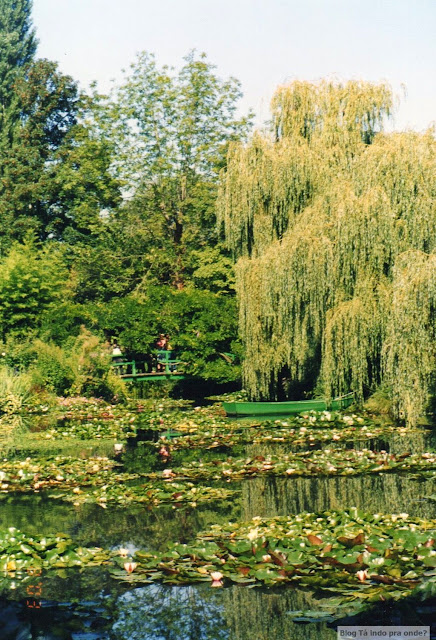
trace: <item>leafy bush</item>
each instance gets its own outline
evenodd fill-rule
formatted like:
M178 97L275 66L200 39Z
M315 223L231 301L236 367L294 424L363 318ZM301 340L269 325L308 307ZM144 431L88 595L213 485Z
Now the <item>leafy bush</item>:
M36 359L29 369L33 386L48 390L58 395L63 395L69 392L74 382L75 377L71 362L64 350L57 346L51 343L46 343L39 340L35 340L32 350Z
M60 346L64 346L69 343L79 335L82 326L86 326L89 330L96 325L96 320L94 315L88 306L76 303L70 300L60 300L55 302L41 314L40 337L46 341L51 341Z
M43 249L38 249L30 239L26 244L15 244L7 255L0 263L0 328L4 338L9 334L13 334L21 336L28 335L30 331L39 325L40 315L43 310L48 308L61 293L62 285L66 282L67 275L58 251L49 246Z
M29 396L30 384L29 378L24 374L16 374L13 370L6 366L0 366L0 414L13 414L19 412L23 407Z
M111 366L111 358L101 343L99 338L83 328L76 339L70 354L70 361L74 376L74 381L71 388L72 393L79 395L100 397L108 400L117 399L124 399L126 395L126 387L121 378L114 373Z

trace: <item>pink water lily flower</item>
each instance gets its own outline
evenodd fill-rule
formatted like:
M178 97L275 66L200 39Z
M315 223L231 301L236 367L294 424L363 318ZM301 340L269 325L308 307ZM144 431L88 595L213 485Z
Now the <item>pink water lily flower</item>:
M359 581L363 582L367 580L369 577L367 570L360 570L356 572L356 575Z
M223 585L223 580L222 582L223 575L221 572L217 571L218 572L213 572L210 574L212 579L212 587L222 587Z

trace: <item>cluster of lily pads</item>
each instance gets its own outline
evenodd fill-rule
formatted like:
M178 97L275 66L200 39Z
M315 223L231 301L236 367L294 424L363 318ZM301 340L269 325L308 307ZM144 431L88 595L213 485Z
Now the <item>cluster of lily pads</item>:
M55 568L95 566L109 562L111 553L100 548L83 548L63 533L52 536L28 536L15 528L11 527L5 531L0 531L0 567L3 572L19 578L23 576L24 572L31 574L43 569L47 570Z
M172 450L181 450L196 447L206 449L229 448L243 444L289 443L294 447L314 446L330 442L345 442L362 441L395 435L404 436L412 432L411 428L399 428L391 424L348 426L325 427L319 428L315 425L289 423L284 421L266 422L245 427L237 424L233 427L224 427L215 426L204 431L199 430L195 432L192 426L192 432L173 432L171 440Z
M14 459L10 460L5 459L0 464L0 492L5 493L17 492L40 491L56 487L67 488L73 488L104 483L109 477L113 478L113 471L117 464L113 459L100 456L81 459L72 457L56 456L36 460L29 457L23 460Z
M423 579L436 581L436 520L412 519L406 514L393 515L367 514L354 509L342 512L304 513L296 516L267 519L256 518L244 523L230 523L225 526L213 525L209 531L199 534L193 544L171 544L166 552L158 554L140 551L135 554L135 572L127 578L139 584L157 580L174 584L212 581L217 586L233 583L255 586L260 585L275 586L297 584L317 589L341 592L348 598L379 599L381 587L385 597L402 597L411 593ZM127 577L118 573L119 578Z
M322 449L278 455L258 456L239 458L216 459L208 462L196 461L174 469L163 471L165 475L173 478L203 480L239 479L261 475L280 475L289 477L300 476L346 476L392 472L405 472L410 473L425 472L433 474L436 470L436 453L411 454L410 452L396 455L385 451L374 451L367 449L358 450L350 449ZM152 473L147 476L153 478L158 478L162 474Z
M118 407L111 405L96 405L90 412L69 410L55 415L56 421L53 425L33 433L33 437L39 438L43 440L52 439L69 439L84 440L105 438L110 439L123 439L136 436L135 422L138 417L138 410L123 411Z
M126 485L121 482L122 476L107 482L103 486L82 490L77 490L74 494L68 493L62 493L51 494L52 498L72 502L76 505L87 503L94 503L104 508L111 506L129 506L133 504L140 504L152 507L164 504L172 504L176 506L187 505L194 508L200 503L227 499L235 495L236 491L228 488L197 485L191 482L178 483L172 482L153 482L137 485Z
M4 461L0 464L0 493L6 494L50 490L50 497L79 505L85 503L95 503L105 508L109 506L126 506L135 503L153 506L171 503L175 505L184 504L194 507L200 502L227 499L236 492L228 488L195 485L191 482L175 483L170 481L171 477L167 473L167 480L163 479L157 482L135 483L142 475L137 473L125 473L117 470L119 465L114 460L101 456L82 459L60 456L36 460L31 459Z
M130 420L116 418L89 418L81 420L76 420L70 419L63 421L58 425L33 434L33 438L37 440L60 440L71 439L83 441L87 440L100 439L122 440L128 437L134 437L136 433L133 425L134 417Z
M382 592L384 598L399 598L410 595L424 581L436 582L436 520L410 518L407 514L389 515L364 513L355 509L340 512L304 513L291 517L257 518L241 523L230 523L224 526L214 525L207 531L199 534L192 544L169 544L165 551L157 553L141 550L130 556L125 549L84 548L63 534L47 537L30 537L12 528L0 533L0 566L5 573L18 578L31 569L54 570L63 568L108 565L116 578L139 584L155 581L174 584L207 582L216 587L234 583L253 586L300 585L323 591L334 591L349 600L362 599L369 602L379 599Z

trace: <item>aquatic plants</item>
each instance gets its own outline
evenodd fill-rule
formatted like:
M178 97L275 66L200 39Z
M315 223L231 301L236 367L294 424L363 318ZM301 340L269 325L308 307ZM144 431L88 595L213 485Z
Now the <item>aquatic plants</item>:
M72 567L95 566L108 562L110 558L110 552L97 547L93 548L83 548L64 534L49 536L31 537L12 527L5 531L0 531L0 570L18 578L26 576L21 572L36 573L41 569L47 569Z
M200 503L212 501L225 500L234 497L237 492L235 489L197 485L191 482L171 482L171 475L167 480L150 482L138 485L124 484L125 481L133 478L120 475L110 479L102 486L84 488L77 491L73 494L69 493L54 493L50 497L74 503L74 505L95 503L104 508L119 506L130 506L136 504L141 504L151 508L170 503L176 507L185 506L195 507Z
M173 584L209 583L212 587L233 583L252 586L270 586L299 585L327 593L333 592L341 602L358 601L368 603L389 599L399 599L408 596L425 583L427 590L435 578L436 556L435 543L436 521L410 517L406 514L369 514L355 509L318 513L302 513L296 516L265 519L258 517L246 522L212 525L209 530L199 533L191 544L172 543L162 551L144 550L130 551L123 548L108 550L97 547L82 547L64 534L49 536L30 536L13 528L0 532L0 562L2 571L13 578L26 579L26 572L40 570L61 570L65 568L107 565L115 578L139 585L155 581Z
M186 464L180 467L171 469L171 477L178 479L212 480L229 479L238 479L257 476L280 475L289 477L332 476L340 475L347 476L396 472L414 474L436 474L436 453L412 454L408 452L401 454L396 454L380 451L324 448L324 449L276 455L256 455L251 457L218 459L207 462L199 461ZM146 475L150 478L157 478L169 473L168 469L159 474L155 472Z
M435 539L436 521L411 518L406 514L391 515L363 513L355 508L343 511L316 513L304 513L291 517L278 517L270 519L255 518L248 522L212 526L210 530L199 534L193 544L171 544L166 552L158 554L140 551L135 554L136 571L127 577L119 572L115 572L116 577L139 583L157 580L175 584L198 582L214 582L219 571L222 584L233 582L240 584L278 586L297 584L316 589L331 590L349 600L360 599L370 602L391 598L398 599L411 594L423 578L434 580L436 563Z
M102 484L109 478L109 474L117 465L116 461L103 456L84 458L86 459L62 456L42 458L34 460L29 457L24 460L3 460L0 464L0 492L6 493L14 492L40 491L50 488L59 487L73 489L77 487L92 484Z
M245 346L244 381L251 398L274 398L293 389L312 390L318 382L327 398L352 390L359 401L383 382L389 389L395 415L414 425L428 408L434 389L436 316L435 241L436 236L435 193L436 144L433 132L381 134L384 118L392 112L393 97L388 86L357 82L338 83L323 81L318 84L295 82L279 88L272 101L273 135L255 134L248 145L235 144L229 154L227 171L223 178L218 210L229 246L238 260L236 270L240 312L240 330Z
M315 446L321 443L338 442L354 442L390 436L394 434L401 436L419 432L409 427L400 427L394 424L377 420L371 415L363 413L349 415L338 412L313 412L276 420L263 420L259 422L249 422L227 421L207 413L200 411L186 415L182 421L171 422L173 431L169 447L170 451L181 451L197 447L203 450L212 449L229 449L244 444L288 443L294 447ZM165 437L162 434L160 444Z
M0 465L0 496L17 493L50 491L50 498L71 502L77 505L85 503L96 503L105 508L109 506L127 506L135 503L150 506L172 503L177 505L186 504L193 506L201 502L226 499L236 493L235 489L216 487L200 486L190 482L177 483L172 481L173 475L171 471L158 480L138 483L141 477L147 475L138 473L126 473L119 470L119 464L114 460L101 456L79 459L69 456L45 457L47 458L3 461Z

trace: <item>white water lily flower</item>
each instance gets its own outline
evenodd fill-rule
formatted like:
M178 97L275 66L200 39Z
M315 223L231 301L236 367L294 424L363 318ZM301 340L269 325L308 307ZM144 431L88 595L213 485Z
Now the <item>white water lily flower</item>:
M259 536L259 531L257 527L255 528L250 530L247 535L248 540L252 541L258 538Z

